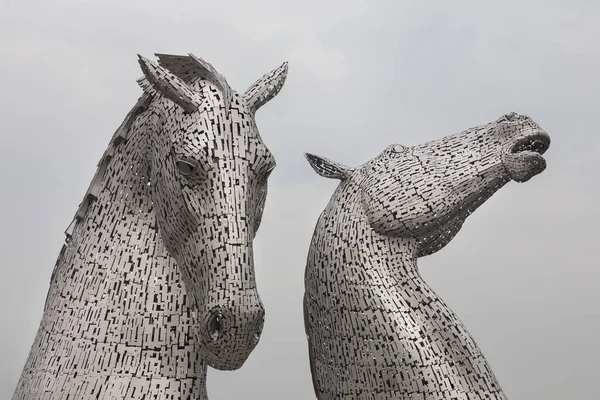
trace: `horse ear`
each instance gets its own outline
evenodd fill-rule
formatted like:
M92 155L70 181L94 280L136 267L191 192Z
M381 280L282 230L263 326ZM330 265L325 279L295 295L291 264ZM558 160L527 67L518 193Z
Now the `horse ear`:
M191 113L197 111L201 103L201 99L199 94L191 89L185 82L166 69L144 57L138 54L140 66L147 80L152 86L158 92L183 108L186 112ZM140 84L144 90L148 89L147 84L145 88L142 80Z
M278 94L286 80L288 68L288 63L284 62L281 66L266 74L249 87L244 94L243 97L251 112L256 112L259 108L265 104Z
M343 180L347 179L352 173L354 169L331 160L308 153L305 153L305 156L312 168L321 176L327 178Z

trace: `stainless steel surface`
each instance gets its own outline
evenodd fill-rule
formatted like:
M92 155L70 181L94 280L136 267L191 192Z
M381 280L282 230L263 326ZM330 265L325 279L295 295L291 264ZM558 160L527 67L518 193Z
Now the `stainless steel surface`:
M259 341L265 313L255 284L252 242L263 212L269 175L276 161L260 137L254 119L254 112L278 93L287 77L286 63L256 81L242 96L233 91L211 65L194 56L159 55L159 65L141 56L139 61L145 77L138 81L145 92L113 136L72 223L66 231L67 238L53 272L43 317L13 399L206 399L206 365L225 370L238 369Z
M529 117L510 113L491 123L413 147L393 145L359 168L351 168L324 158L307 154L307 159L319 175L342 180L317 223L308 255L305 279L304 314L314 388L318 399L365 399L458 400L507 399L491 369L474 340L456 316L422 279L417 268L417 259L440 250L457 234L467 216L484 202L496 191L511 180L523 182L544 170L546 165L542 154L550 144L549 136Z

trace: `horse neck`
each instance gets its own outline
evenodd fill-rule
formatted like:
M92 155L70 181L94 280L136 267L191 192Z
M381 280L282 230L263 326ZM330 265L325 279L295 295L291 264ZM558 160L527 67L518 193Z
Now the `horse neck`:
M337 250L345 254L339 259L351 262L339 262L338 267L349 266L358 273L362 271L372 271L392 279L400 283L419 276L415 255L416 241L412 239L398 238L380 235L371 228L361 202L359 189L355 180L341 183L318 221L312 247L323 255L331 251L333 247L341 246L345 248ZM356 270L357 262L361 266L360 271Z
M381 364L387 370L410 371L421 376L432 376L439 366L445 370L437 387L455 387L476 393L487 390L497 399L505 399L501 389L475 341L458 318L421 277L417 269L415 240L386 237L378 234L371 229L360 201L360 193L349 183L342 183L318 221L308 259L305 292L305 321L309 338L313 378L324 391L331 377L343 370L345 374L330 386L334 392L359 384L372 385L374 381L384 387L389 384L388 398L396 398L392 391L411 385L410 380L400 375L384 384L381 375ZM339 363L339 368L329 375L324 373L329 367L322 360L341 349L349 350L350 357ZM383 356L363 358L359 364L352 361L354 356L362 356L365 348L373 349L372 343L387 338L379 343L385 351ZM432 390L428 388L410 389L422 394ZM340 325L331 325L332 317L341 320Z
M145 146L139 134L131 137L125 142L114 147L114 153L103 174L96 198L88 206L84 217L76 224L67 246L82 255L84 262L98 262L99 257L119 257L115 260L117 265L126 263L124 256L143 255L159 255L164 257L166 253L159 239L150 194L150 189L144 151Z
M101 182L95 190L95 200L88 205L84 216L76 223L55 267L40 330L58 340L67 337L86 351L91 362L84 367L68 357L60 358L60 374L95 374L102 376L120 374L144 381L150 376L174 381L182 374L192 380L189 390L201 398L205 398L206 365L199 356L197 344L192 333L193 317L176 263L166 250L157 229L146 165L144 161L145 144L139 128L132 135L113 149L113 155L102 174ZM36 339L26 369L34 370L43 369L54 351L42 350L44 345ZM162 361L157 364L145 361L148 357ZM115 358L105 357L109 353L118 353L120 357ZM101 347L92 343L104 343ZM176 347L177 355L172 354Z

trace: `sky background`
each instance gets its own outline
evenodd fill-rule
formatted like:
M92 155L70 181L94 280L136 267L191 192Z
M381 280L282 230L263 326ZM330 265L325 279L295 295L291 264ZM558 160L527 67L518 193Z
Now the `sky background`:
M489 2L471 1L304 0L300 1L68 1L0 0L0 249L3 259L0 293L0 399L10 399L40 322L51 272L69 224L112 135L142 92L134 80L141 76L136 53L151 57L154 53L195 54L212 63L238 93L285 60L289 61L289 78L279 95L256 114L261 135L279 163L271 178L263 222L255 243L257 284L268 314L262 340L241 370L233 372L208 371L208 386L210 399L314 399L302 315L303 278L306 255L315 223L337 184L316 175L302 156L306 150L352 166L362 164L393 143L414 145L497 119L510 110L531 116L552 136L546 171L525 184L508 183L469 218L456 238L444 250L418 261L423 277L457 314L475 338L510 400L598 399L598 377L600 370L600 277L598 255L600 146L598 119L600 84L600 2L542 0Z

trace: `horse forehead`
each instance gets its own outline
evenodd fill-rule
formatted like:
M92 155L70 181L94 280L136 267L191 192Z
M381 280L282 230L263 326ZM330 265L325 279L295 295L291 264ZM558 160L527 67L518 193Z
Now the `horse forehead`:
M175 150L183 155L193 156L196 154L204 154L210 158L216 159L246 161L249 164L260 163L258 164L274 162L274 157L257 132L245 132L232 129L225 133L222 129L219 133L215 128L209 128L201 133L195 130L186 133L173 143Z
M224 110L223 105L225 99L225 95L220 87L210 81L200 79L192 83L192 88L198 92L202 93L205 102L208 102L208 108L212 108ZM227 86L227 88L230 98L230 106L238 110L242 114L251 114L242 96L234 90Z
M226 163L232 162L239 167L244 164L258 167L275 163L275 158L263 141L257 130L250 127L238 127L235 120L226 119L219 123L220 117L213 123L205 120L201 122L202 126L180 132L173 144L175 153L194 158L198 157L219 160Z
M250 161L258 158L273 159L272 155L260 137L253 115L248 108L242 96L233 90L229 91L231 96L229 107L225 107L223 94L220 88L210 81L201 79L193 82L189 85L195 90L202 93L204 105L201 109L195 123L187 121L179 121L184 125L176 131L175 140L180 145L197 149L201 148L212 149L218 153L212 155L231 156L238 158L246 158L250 157Z

